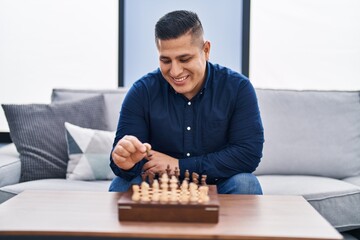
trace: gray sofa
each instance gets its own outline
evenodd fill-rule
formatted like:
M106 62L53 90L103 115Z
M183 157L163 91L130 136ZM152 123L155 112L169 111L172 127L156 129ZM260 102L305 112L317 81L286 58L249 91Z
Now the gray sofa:
M259 178L265 194L288 195L301 195L323 216L338 230L342 232L360 228L360 91L305 91L256 89L265 132L265 142L262 162L255 173ZM0 203L27 189L69 190L82 191L107 191L111 179L74 180L66 176L32 180L19 182L21 173L21 164L18 152L13 143L0 148ZM117 123L118 114L126 89L121 88L114 90L80 90L54 89L51 98L53 103L58 103L77 100L101 94L104 100L107 125L104 129L108 131L115 131Z

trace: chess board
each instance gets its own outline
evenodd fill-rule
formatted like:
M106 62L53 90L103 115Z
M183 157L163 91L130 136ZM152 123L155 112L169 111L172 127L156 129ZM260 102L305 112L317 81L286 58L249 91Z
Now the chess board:
M122 195L118 201L118 216L120 221L130 221L153 222L182 222L205 223L218 223L220 206L219 204L216 185L209 185L209 201L200 203L196 202L181 203L178 201L174 202L170 201L165 203L150 201L151 202L133 201L132 196L133 193L131 189Z

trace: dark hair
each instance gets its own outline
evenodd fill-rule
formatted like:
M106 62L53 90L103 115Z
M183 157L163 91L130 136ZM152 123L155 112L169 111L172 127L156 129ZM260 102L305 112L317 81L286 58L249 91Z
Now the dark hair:
M157 42L158 39L165 40L174 39L179 37L185 34L190 31L196 37L203 35L203 30L201 22L196 13L190 11L182 10L178 10L176 11L170 12L165 15L159 19L155 26L155 41Z

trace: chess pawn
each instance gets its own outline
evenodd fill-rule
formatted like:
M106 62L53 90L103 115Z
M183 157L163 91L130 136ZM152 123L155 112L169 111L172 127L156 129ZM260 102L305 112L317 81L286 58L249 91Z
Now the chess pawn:
M138 185L133 185L132 188L133 191L132 198L133 201L138 202L140 199L140 194L139 190L140 190Z
M153 189L159 189L159 183L157 179L154 179L152 186Z
M151 200L157 202L160 200L159 185L158 180L156 179L154 179L154 181L152 185L152 196Z
M161 179L161 188L162 190L166 190L167 191L169 186L168 185L169 180L167 174L165 173L163 173Z
M150 201L149 190L149 184L145 182L142 182L141 185L141 196L140 200L144 202L148 202Z
M210 199L208 195L208 186L202 186L200 187L199 188L199 203L208 202Z

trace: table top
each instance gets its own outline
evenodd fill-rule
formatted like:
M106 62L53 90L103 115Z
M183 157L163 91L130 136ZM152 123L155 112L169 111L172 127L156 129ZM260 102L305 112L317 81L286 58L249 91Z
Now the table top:
M78 236L130 238L135 237L140 238L213 239L272 239L276 238L289 239L342 239L341 235L301 196L247 195L219 195L220 208L219 223L202 223L126 222L119 222L118 216L117 202L122 193L104 192L57 191L35 191L27 190L0 205L0 236L21 236L25 235L40 236Z

